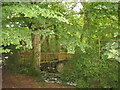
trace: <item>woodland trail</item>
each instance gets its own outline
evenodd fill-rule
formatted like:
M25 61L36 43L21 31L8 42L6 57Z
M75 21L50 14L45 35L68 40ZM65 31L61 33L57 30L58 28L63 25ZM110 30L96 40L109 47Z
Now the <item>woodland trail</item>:
M28 76L21 74L12 74L7 71L8 70L3 70L2 75L3 82L2 83L2 88L73 88L75 87L68 86L64 86L56 84L43 82L44 83L38 83L35 79L34 77Z

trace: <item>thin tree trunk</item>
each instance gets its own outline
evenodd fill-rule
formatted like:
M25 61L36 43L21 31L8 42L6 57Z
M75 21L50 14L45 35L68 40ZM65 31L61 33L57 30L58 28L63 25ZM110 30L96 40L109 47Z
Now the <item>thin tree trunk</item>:
M46 39L47 48L47 52L51 52L50 43L50 41L48 40L50 40L48 36Z
M36 69L38 69L40 67L41 57L41 42L40 44L41 40L40 35L38 34L32 34L32 39L33 53L33 58L34 62L33 63L35 64L33 64Z
M59 53L60 53L60 44L58 42L56 45L56 52Z
M83 40L83 34L81 34L80 39L81 43Z
M101 52L100 48L101 50L100 46L101 42L100 44L100 36L98 36L98 46L99 44L98 49L98 63L100 63L100 59L101 55L100 53Z
M55 50L58 54L60 51L60 44L58 42L59 37L56 35L55 34L56 46L56 50ZM57 34L57 31L56 32Z
M56 38L56 52L59 53L60 53L60 48L61 50L60 44L58 42L58 36L54 37ZM60 59L60 55L58 53L57 58Z

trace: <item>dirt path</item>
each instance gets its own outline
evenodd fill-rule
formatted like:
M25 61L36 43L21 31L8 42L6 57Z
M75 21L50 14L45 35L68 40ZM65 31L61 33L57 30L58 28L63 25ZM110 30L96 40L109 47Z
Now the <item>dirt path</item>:
M46 82L39 84L36 82L35 78L21 74L11 74L7 71L5 70L4 69L2 74L4 75L2 75L3 79L2 86L4 88L74 88L70 86L64 86L56 84L46 83Z

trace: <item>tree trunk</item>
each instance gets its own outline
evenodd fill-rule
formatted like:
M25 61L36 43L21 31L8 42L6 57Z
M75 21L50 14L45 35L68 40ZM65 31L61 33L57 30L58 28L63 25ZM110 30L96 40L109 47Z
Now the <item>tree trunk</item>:
M39 69L40 68L41 56L41 41L40 37L42 37L38 34L32 34L32 39L33 53L33 60L34 60L33 64L36 69Z
M56 38L56 52L59 53L60 53L60 48L61 50L60 44L58 42L59 37L58 36L54 37ZM58 53L57 58L60 59L60 55Z
M48 36L46 39L47 48L47 52L51 52L50 44L50 40Z
M56 45L56 50L55 50L58 54L60 51L60 45L58 41L59 40L59 36L57 35L55 35ZM58 33L59 33L57 30L53 32Z
M59 53L60 53L60 48L61 50L60 45L58 42L56 45L56 52Z
M98 36L98 63L100 64L101 63L100 61L101 57L100 59L101 55L100 53L101 51L101 45L100 40L100 36Z

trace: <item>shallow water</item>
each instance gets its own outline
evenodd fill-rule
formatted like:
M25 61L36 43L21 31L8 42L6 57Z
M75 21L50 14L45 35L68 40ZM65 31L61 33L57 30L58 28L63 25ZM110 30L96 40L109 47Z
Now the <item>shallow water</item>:
M42 76L45 82L50 83L62 83L63 81L60 79L59 74L53 73L44 73ZM72 82L64 82L66 84L72 86L76 86L76 83Z

